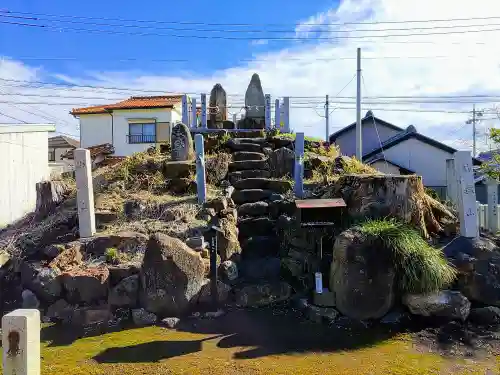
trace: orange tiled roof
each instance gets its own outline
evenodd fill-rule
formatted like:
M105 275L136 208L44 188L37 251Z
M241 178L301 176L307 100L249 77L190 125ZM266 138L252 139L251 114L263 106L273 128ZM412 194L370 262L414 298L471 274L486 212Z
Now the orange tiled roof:
M94 106L81 108L75 108L70 112L72 115L93 114L105 113L111 110L128 109L160 108L173 108L175 104L179 103L182 99L182 95L167 95L163 96L134 96L114 104Z

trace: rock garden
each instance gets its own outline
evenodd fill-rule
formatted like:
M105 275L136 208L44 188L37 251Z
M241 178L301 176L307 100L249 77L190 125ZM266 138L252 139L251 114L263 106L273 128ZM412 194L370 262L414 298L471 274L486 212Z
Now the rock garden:
M305 139L305 199L342 198L346 204L335 228L301 227L293 192L294 154L294 135L258 130L232 135L222 129L205 136L205 162L208 198L205 204L197 204L193 140L182 123L178 134L184 134L184 153L167 146L132 155L115 165L96 169L93 173L97 235L82 240L79 235L74 180L70 177L39 184L37 211L0 232L0 255L1 305L4 313L21 307L41 309L44 322L83 328L127 324L142 326L161 324L173 328L189 316L214 318L228 311L276 306L318 326L351 328L388 326L393 330L412 330L415 326L426 328L419 337L428 343L438 340L464 342L478 340L495 354L496 327L500 322L500 250L496 236L482 235L474 240L457 236L457 217L454 211L426 194L420 178L416 176L386 176L354 159L339 155L335 147L316 140ZM218 309L213 310L209 245L215 236L217 240L217 288ZM315 275L322 272L323 293L315 293Z

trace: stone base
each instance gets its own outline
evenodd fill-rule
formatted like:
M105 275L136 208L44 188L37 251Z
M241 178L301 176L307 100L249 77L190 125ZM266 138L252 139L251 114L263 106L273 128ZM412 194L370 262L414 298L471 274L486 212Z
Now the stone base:
M320 294L314 292L313 299L313 304L318 306L325 307L334 307L336 306L334 293L329 291L328 289L323 289L323 292Z

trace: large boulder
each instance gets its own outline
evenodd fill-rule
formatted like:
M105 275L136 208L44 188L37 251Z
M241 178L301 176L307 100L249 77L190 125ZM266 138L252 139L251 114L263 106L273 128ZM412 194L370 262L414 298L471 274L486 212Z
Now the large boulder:
M57 269L61 271L65 271L69 270L74 267L82 264L83 257L81 251L81 244L78 242L73 242L70 244L72 245L68 244L66 249L59 253L49 264L49 268Z
M175 316L186 312L199 292L203 284L205 268L201 256L178 239L170 237L164 234L158 233L150 237L143 260L140 276L140 286L139 295L140 305L148 311L161 316Z
M35 293L38 298L45 302L52 302L58 299L62 292L61 275L61 271L56 268L44 267L37 263L23 263L20 268L21 274L21 282L24 287Z
M408 307L408 308L412 314L430 317L430 316L441 317L465 321L469 314L471 305L468 299L459 292L455 291L445 290L434 293L424 294L408 294L403 297L403 304Z
M459 289L465 296L471 300L485 304L500 307L500 253L496 252L481 255L482 259L465 255L459 258L457 266L460 272L458 280Z
M229 167L231 160L231 155L226 153L219 153L212 157L206 157L205 161L206 179L209 184L218 185L225 179L228 173Z
M334 245L330 276L330 290L334 292L337 303L337 309L343 314L350 318L360 320L381 318L393 307L395 298L395 271L389 259L389 252L377 247L371 241L367 241L366 235L355 229L350 229L341 233L337 238Z
M101 235L93 238L85 245L85 252L97 256L101 256L105 254L107 249L114 248L121 252L133 254L140 252L144 252L148 237L142 233L132 232L119 232L107 235Z
M99 267L76 268L62 274L62 281L68 302L76 304L84 303L89 304L97 302L106 298L108 293L109 272L107 268L103 266L97 266Z
M139 284L139 275L132 275L120 281L115 287L110 290L108 298L108 303L110 306L121 307L136 307L138 298Z
M231 217L218 218L214 223L221 231L217 231L217 252L220 257L222 262L230 260L233 255L241 253L241 248L240 243L238 237L238 229L236 225L236 221ZM214 231L206 233L205 238L210 243L214 235Z
M272 177L277 178L288 177L292 177L293 175L295 159L295 155L293 151L287 148L279 148L270 155L268 160L269 168Z
M469 321L475 324L482 325L496 325L500 324L500 308L492 306L483 307L473 308L470 311L469 318L468 316Z
M205 279L205 280L199 294L198 299L198 303L203 304L209 304L212 302L211 283L210 279ZM220 303L224 303L227 301L231 287L219 280L217 282L217 301Z
M239 206L238 208L238 212L240 216L265 216L268 214L269 208L269 204L266 202L262 201L258 201L258 202L249 203L245 203Z

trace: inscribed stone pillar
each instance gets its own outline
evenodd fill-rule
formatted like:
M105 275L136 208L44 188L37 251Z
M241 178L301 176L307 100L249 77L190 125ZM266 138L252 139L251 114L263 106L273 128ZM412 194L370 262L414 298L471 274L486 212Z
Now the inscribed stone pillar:
M41 371L40 360L40 313L38 309L19 309L3 316L1 326L2 324L3 374L28 375L40 375Z
M94 201L93 187L91 165L90 150L79 148L74 150L75 168L75 176L77 191L77 203L79 223L79 233L80 237L85 238L93 236L96 232L95 218Z
M246 117L252 119L257 123L259 128L264 128L265 110L265 98L261 83L260 78L258 74L254 73L251 78L250 82L246 91L245 95Z
M210 95L209 105L210 109L210 128L222 128L222 122L227 120L226 116L227 108L227 100L226 93L221 84L217 83L212 89ZM220 126L215 125L220 123ZM217 106L218 110L215 109Z
M185 124L179 123L173 127L171 135L171 161L185 161L194 159L194 155L193 142L189 128Z

